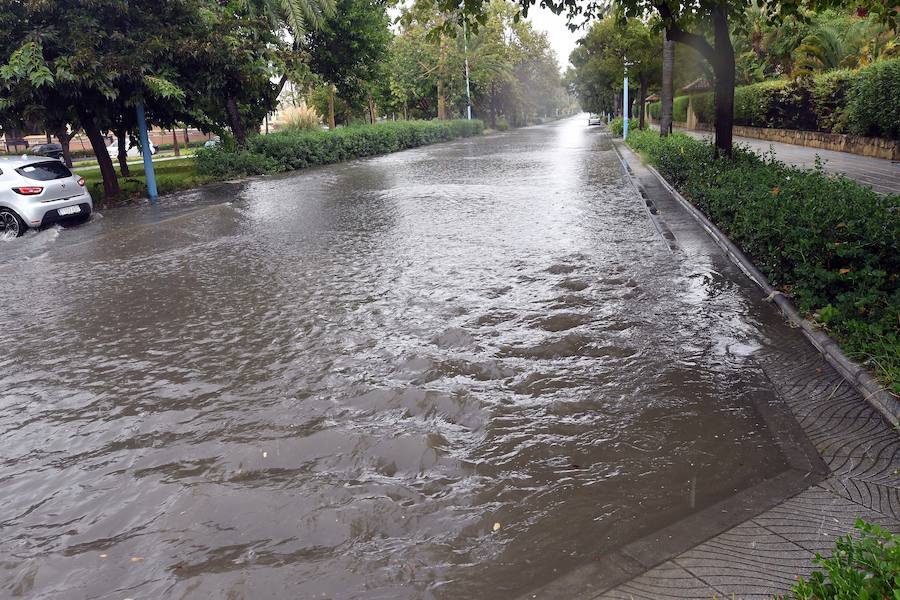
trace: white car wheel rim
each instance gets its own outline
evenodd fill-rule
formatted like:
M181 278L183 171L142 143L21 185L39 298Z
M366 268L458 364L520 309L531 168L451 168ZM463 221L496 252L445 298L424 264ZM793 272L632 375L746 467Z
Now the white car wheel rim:
M19 232L19 224L15 216L8 212L0 213L0 237L7 238L16 237Z

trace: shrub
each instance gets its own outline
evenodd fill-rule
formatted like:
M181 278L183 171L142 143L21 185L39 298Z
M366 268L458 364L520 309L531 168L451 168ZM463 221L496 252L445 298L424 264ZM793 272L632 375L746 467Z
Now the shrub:
M859 71L843 69L819 74L814 77L791 80L773 80L735 88L734 121L736 125L841 133L849 132L861 135L900 139L900 104L896 100L900 95L900 59L879 61ZM692 107L700 123L712 125L715 119L714 93L710 92L692 96ZM676 99L676 121L686 120L686 105L684 118L679 118Z
M817 552L814 562L823 568L825 572L814 571L808 581L801 577L791 590L794 600L897 599L900 595L900 537L876 525L857 519L855 528L860 531L860 538L855 541L851 535L838 538L831 556L827 559Z
M506 119L501 117L496 120L496 129L499 131L506 131L510 129L510 124Z
M612 134L617 137L622 137L624 129L624 121L623 117L616 117L610 121L609 127Z
M664 139L652 133L637 131L629 135L628 143L647 157L663 175L749 255L774 286L792 295L801 311L821 323L843 345L849 355L871 365L895 392L900 392L900 341L897 324L900 319L900 288L897 281L900 265L900 196L883 196L847 178L827 176L821 169L803 170L779 163L770 156L761 157L737 146L733 158L715 158L713 145L677 133Z
M227 144L198 152L197 167L199 173L222 178L286 171L397 151L427 144L480 134L483 130L483 122L476 120L457 120L453 121L409 121L389 122L340 128L333 131L309 130L289 130L265 136L251 137L247 148L243 150L230 149Z
M811 92L808 85L808 80L790 80L792 81L764 82L751 86L758 95L761 111L762 122L760 126L799 130L816 130L816 118L812 106Z
M700 123L711 124L715 122L715 109L714 94L711 92L704 93L691 96L691 106L695 115Z
M660 118L661 110L661 102L657 101L657 102L650 103L648 108L650 116L654 119L658 120Z
M736 98L741 97L740 105L746 112L742 120L736 119L738 124L760 127L806 130L814 130L816 126L815 114L812 109L811 93L806 80L774 80L751 85L736 89Z
M875 63L858 73L854 83L848 110L849 129L851 133L868 136L877 136L900 140L900 65L900 58Z
M817 129L825 132L846 133L848 123L848 103L851 96L856 73L848 69L841 69L823 73L814 78L812 89L812 98L817 120Z
M688 96L675 97L673 101L673 121L682 123L687 121L687 113L690 97Z
M285 129L297 131L319 130L321 126L321 118L314 108L306 106L299 106L297 107L290 107L283 112L283 124Z
M203 175L221 179L249 176L276 172L278 165L272 160L264 156L245 150L239 151L229 150L222 146L218 146L210 148L202 148L197 151L195 156L197 172Z

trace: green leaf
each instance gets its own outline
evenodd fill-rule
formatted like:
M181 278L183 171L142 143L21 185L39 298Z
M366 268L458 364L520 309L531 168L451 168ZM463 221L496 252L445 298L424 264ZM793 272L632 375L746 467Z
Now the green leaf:
M173 99L180 101L184 99L185 95L184 91L175 84L165 78L146 75L144 77L144 83L150 93L158 98Z

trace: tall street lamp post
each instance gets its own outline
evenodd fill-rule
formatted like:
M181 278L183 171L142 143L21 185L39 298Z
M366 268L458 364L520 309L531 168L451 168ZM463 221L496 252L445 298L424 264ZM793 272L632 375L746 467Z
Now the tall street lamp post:
M465 71L466 83L467 105L467 119L472 120L472 111L470 90L469 71L467 44L467 25L465 20L463 21L464 35L464 55Z
M627 140L629 124L629 108L628 85L628 68L629 64L626 58L624 62L623 105L623 140Z
M148 130L143 102L139 102L136 107L136 114L141 144L145 175L147 182L148 196L151 202L155 203L158 198L158 193L149 140ZM127 11L128 8L128 0L123 0ZM118 144L127 143L127 140L118 140Z
M140 136L145 174L147 182L148 196L151 202L155 203L158 198L158 193L150 145L144 106L143 103L139 103L136 108L137 119L140 132Z

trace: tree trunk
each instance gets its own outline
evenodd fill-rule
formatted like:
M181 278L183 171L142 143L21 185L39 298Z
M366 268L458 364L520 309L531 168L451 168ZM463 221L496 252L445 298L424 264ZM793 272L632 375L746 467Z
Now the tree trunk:
M645 123L646 101L648 86L648 78L642 75L639 79L640 83L639 94L640 107L639 114L639 129L641 130L645 129Z
M106 148L104 137L92 118L85 113L80 115L84 130L91 144L92 149L98 162L103 180L104 196L109 199L119 196L121 191L115 170L111 159Z
M51 133L50 132L45 130L46 142L48 144L52 143Z
M440 48L438 68L437 79L437 118L444 121L447 117L446 110L446 100L444 92L445 49L445 36L441 33L440 40Z
M437 81L437 118L440 120L446 120L446 102L444 94L444 82L440 77Z
M490 94L490 110L491 128L496 130L496 114L495 91L495 83L492 79L491 83Z
M669 27L668 31L674 40L692 47L702 55L713 70L715 82L715 141L716 153L723 153L729 157L732 152L732 136L734 97L735 67L734 49L730 38L726 6L719 5L711 10L710 18L713 27L714 41L712 45L701 35L685 31L676 24ZM671 9L666 3L654 4L663 19L671 23L673 16Z
M127 151L128 147L127 132L124 126L120 126L116 131L118 153L117 154L117 158L120 168L121 175L124 177L130 177L130 172L127 162Z
M371 124L375 124L377 117L377 107L375 101L370 95L368 98L368 113L369 119Z
M329 86L328 107L328 125L330 130L334 130L336 128L335 117L335 96L336 90L333 84Z
M174 150L174 155L177 157L181 156L180 155L179 143L175 129L173 127L172 131L172 135Z
M726 11L724 7L717 7L713 12L713 18L716 60L713 64L716 82L715 89L715 145L717 150L728 156L732 155L734 94L735 78L735 63L734 50L730 37Z
M186 125L184 128L184 139L185 149L189 148L190 143L189 132L188 128Z
M242 147L246 146L246 133L241 118L237 103L233 96L228 95L225 102L225 106L230 126L238 147Z
M66 127L62 127L57 130L55 134L58 139L62 149L64 165L71 168L73 166L70 143L75 134L74 132L69 134Z
M674 68L675 42L670 40L668 34L664 32L662 68L662 82L661 99L660 122L660 133L661 137L666 137L672 132L674 94L673 83Z

